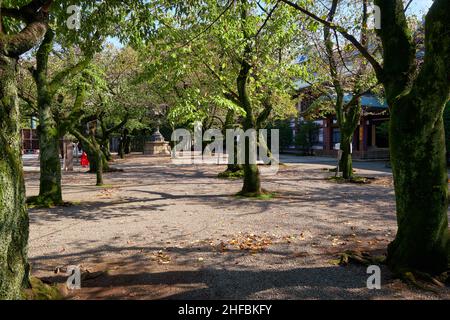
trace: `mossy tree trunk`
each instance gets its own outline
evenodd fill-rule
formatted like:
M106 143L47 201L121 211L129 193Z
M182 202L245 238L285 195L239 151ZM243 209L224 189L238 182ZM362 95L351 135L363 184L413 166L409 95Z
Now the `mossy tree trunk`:
M119 157L122 159L124 159L126 154L129 154L131 151L131 143L129 135L129 130L125 128L122 132L119 143Z
M39 196L37 201L39 204L52 205L57 205L62 204L61 172L60 151L60 147L59 143L60 137L60 133L52 111L52 104L55 93L50 89L48 81L48 63L49 55L53 47L54 32L49 28L36 55L37 67L33 74L37 88L39 119L39 131L40 161L40 181Z
M108 162L113 161L113 158L110 149L110 136L104 137L103 135L101 142L101 147L102 151L105 156L105 157Z
M384 69L383 80L391 113L390 128L390 147L395 186L398 230L395 240L388 247L388 263L393 270L400 272L407 270L417 270L434 274L440 273L448 268L449 259L448 208L448 180L445 155L445 135L443 123L443 111L450 94L450 10L450 2L446 0L435 0L426 18L425 33L425 60L416 78L411 81L416 73L415 46L408 29L402 1L398 0L389 2L376 0L382 11L382 27L380 34L384 49Z
M62 195L61 180L60 143L60 137L64 136L64 126L60 126L52 109L56 94L63 84L66 79L73 75L83 71L89 64L93 56L92 52L88 54L85 58L75 65L66 68L54 75L52 79L49 79L48 60L54 44L55 34L53 30L48 29L36 55L36 68L33 72L33 77L36 84L39 116L40 170L40 185L39 196L36 201L38 204L53 205L58 205L63 203Z
M341 158L339 162L339 168L342 173L342 177L345 179L351 179L353 176L353 166L351 150L352 139L352 135L350 136L341 131L341 135L340 142L342 153Z
M260 173L257 164L251 162L252 155L250 154L255 148L251 145L252 143L256 144L257 140L248 139L244 138L245 152L245 158L243 166L244 174L244 178L243 187L241 193L244 195L254 195L256 196L261 194L261 186ZM243 122L243 127L244 131L251 130L255 130L255 120L253 114L253 110L247 90L247 83L250 66L244 61L237 81L238 85L238 90L242 106L247 113Z
M391 159L395 180L398 230L395 240L390 244L388 252L388 263L395 269L415 269L435 274L444 271L448 265L448 191L445 143L442 112L445 102L438 92L434 98L422 100L420 96L413 93L401 99L393 105L391 119L390 139L391 147ZM420 115L420 117L412 116L411 112Z
M27 261L28 217L25 204L25 188L22 168L20 130L19 126L20 120L16 81L16 73L17 61L15 57L0 56L0 299L15 299L20 298L20 291L28 278Z
M7 10L3 8L0 11L0 20L2 19L1 15L8 15L8 11L14 13L11 17L26 20L26 27L19 33L6 36L0 32L0 299L22 299L22 288L29 285L29 267L27 259L27 246L29 229L28 218L25 201L25 187L21 157L20 116L17 86L17 63L20 56L35 46L43 37L47 28L46 22L48 13L48 6L44 6L44 1L33 1L19 9Z
M313 19L335 30L354 45L372 66L379 81L383 84L390 109L390 148L395 187L398 230L395 240L389 245L387 261L391 269L399 273L416 270L436 274L446 270L449 266L448 195L448 178L445 163L445 147L443 123L443 112L445 104L449 100L450 86L450 6L449 0L434 0L425 20L425 56L419 72L417 68L416 45L412 37L412 33L408 26L403 0L375 0L375 4L381 9L381 27L378 31L383 47L383 66L379 63L364 46L342 28L320 18L303 7L288 0L281 0Z

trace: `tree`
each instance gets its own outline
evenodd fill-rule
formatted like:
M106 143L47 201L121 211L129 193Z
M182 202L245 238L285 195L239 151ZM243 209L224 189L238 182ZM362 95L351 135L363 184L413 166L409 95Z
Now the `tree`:
M74 4L73 1L60 1L52 6L53 0L10 1L6 0L0 0L0 7L0 150L0 284L0 299L21 297L21 289L28 284L29 269L27 259L28 217L25 205L25 189L21 159L20 131L19 125L20 121L19 104L17 88L17 73L19 57L33 48L41 42L49 29L49 14L60 15L60 21L65 22L67 5ZM128 16L129 11L128 6L123 5L129 1L107 1L111 9L115 3L116 12L106 11L102 18L112 17L124 23L134 24L134 20ZM128 2L137 8L142 2L136 0ZM95 7L96 1L85 0L91 7ZM148 18L150 14L142 11L142 16ZM141 31L137 30L131 34L135 37ZM104 20L100 19L97 25L102 26L99 22Z
M19 57L30 50L42 40L48 28L48 15L52 1L42 0L33 0L19 7L14 6L8 1L0 1L0 132L0 280L0 299L16 299L21 298L21 289L28 285L29 268L27 257L28 225L28 216L25 204L25 188L21 157L20 132L19 124L20 118L17 88L17 70ZM24 26L20 31L10 26L17 21L23 22Z
M448 20L450 22L450 3L446 0L434 0L425 20L425 55L423 63L419 66L416 50L411 31L408 25L403 0L376 0L375 4L381 9L381 28L378 32L383 48L383 66L378 62L357 39L340 26L328 22L303 7L288 0L281 0L311 18L337 31L355 46L373 67L379 81L383 84L390 109L390 147L395 186L398 230L395 240L389 245L387 262L393 271L401 275L408 271L418 271L433 274L439 274L447 269L449 260L448 203L448 178L445 157L445 136L443 118L443 112L450 95L450 36Z
M299 24L292 23L290 11L280 7L278 1L267 1L259 3L244 0L234 2L218 3L213 1L194 7L192 14L186 16L198 18L198 12L202 13L199 21L205 21L203 26L195 37L196 41L189 44L189 49L200 57L205 70L209 70L214 80L222 90L222 101L226 99L229 103L237 106L245 112L240 122L244 131L251 129L257 130L263 128L270 115L277 110L292 110L294 106L291 100L294 80L306 72L303 67L295 62L299 52L294 44L299 38ZM240 194L247 196L258 196L262 193L259 170L257 165L250 160L250 152L251 148L249 139L245 139L244 183ZM202 10L202 5L208 8Z
M60 124L56 122L54 109L55 105L55 98L58 92L64 84L66 79L80 73L89 63L92 58L92 52L79 62L68 67L64 67L51 78L49 75L49 58L54 46L55 33L52 29L48 29L44 38L36 54L36 68L31 71L36 84L37 90L37 103L39 118L39 126L40 166L40 179L39 196L32 201L37 204L47 206L59 205L63 204L61 186L61 166L59 152L59 140L65 133L61 131Z
M336 97L334 106L338 125L340 129L340 148L342 151L339 167L343 174L343 179L351 179L353 175L351 148L354 133L359 123L362 112L361 103L361 97L376 86L371 86L370 79L371 75L367 67L367 62L361 59L360 55L355 55L353 48L351 46L350 57L343 57L343 50L340 48L339 39L336 35L333 38L331 28L325 24L324 31L325 54L328 60L328 68L334 90ZM362 46L369 51L368 26L368 0L363 0L360 34L360 41ZM339 0L333 0L328 15L327 20L330 24L335 20L337 11L339 6ZM352 98L348 103L345 103L345 90L346 86L351 86ZM339 57L344 67L339 69L338 57ZM347 5L346 10L350 10ZM351 63L351 67L346 65ZM336 39L335 43L332 38Z
M61 186L61 168L59 152L59 140L65 133L56 118L58 110L58 104L56 100L62 87L66 84L67 80L81 73L93 59L95 52L100 51L104 37L113 33L121 16L126 14L124 9L117 10L117 2L111 1L93 7L91 1L84 1L78 4L82 13L80 24L84 27L79 30L72 30L67 27L65 16L70 1L61 1L52 13L52 27L48 29L44 38L36 54L36 67L31 69L37 92L37 106L39 118L40 172L40 179L39 196L29 200L35 203L46 206L58 205L63 204ZM76 47L76 53L83 57L76 59L73 54L71 59L67 59L70 55L71 47ZM59 57L66 59L58 64L54 62ZM66 61L79 60L71 64Z
M76 107L71 108L72 113L81 111L83 115L79 117L74 121L69 121L67 128L81 143L88 156L90 164L90 172L97 174L97 185L103 185L103 172L116 170L110 167L109 162L113 160L109 148L110 139L112 134L121 130L127 126L131 128L136 128L135 122L141 123L148 109L148 95L146 91L147 87L134 83L136 75L141 71L137 54L133 49L127 47L120 49L109 47L101 53L97 54L90 65L84 70L83 75L79 80L74 82L74 86L84 92L78 92L75 101L78 102Z

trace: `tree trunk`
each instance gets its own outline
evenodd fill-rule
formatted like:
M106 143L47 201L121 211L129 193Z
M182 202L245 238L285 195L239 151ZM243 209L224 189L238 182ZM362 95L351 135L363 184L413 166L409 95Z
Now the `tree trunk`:
M22 299L22 288L29 286L29 267L27 257L27 246L29 230L29 224L25 201L25 187L21 154L21 148L20 126L21 120L17 88L17 63L20 56L35 46L43 37L47 29L46 20L49 7L37 7L34 12L28 14L26 27L19 33L0 36L0 299ZM3 20L0 11L0 20Z
M20 121L19 106L17 94L16 78L17 58L0 55L0 299L21 299L21 289L28 284L29 269L27 259L28 223L28 216L25 203L25 188L21 156Z
M112 155L110 151L110 143L109 136L105 137L103 137L101 144L101 148L105 156L107 161L113 161Z
M390 141L391 159L394 175L396 198L398 230L395 240L388 247L388 263L395 271L410 270L418 270L436 274L445 271L448 266L449 235L448 226L448 176L446 164L445 135L442 114L445 102L442 96L436 96L434 103L439 103L443 106L436 112L434 106L427 101L423 101L420 96L411 95L401 99L391 110Z
M353 134L349 136L349 135L345 133L345 129L344 131L341 131L341 135L340 144L342 152L342 156L339 164L340 168L340 171L342 171L344 180L345 179L351 179L353 176L352 157L351 150L351 146Z
M252 150L251 143L251 139L245 139L245 137L240 137L245 140L245 163L243 164L244 174L244 178L243 187L240 193L243 195L254 196L259 196L262 192L261 188L260 173L257 164L250 164L250 151ZM240 101L242 106L246 112L246 115L243 124L244 130L255 129L255 122L251 102L247 90L247 81L250 70L250 66L244 61L242 64L241 72L237 80L237 83ZM257 141L253 141L253 143L257 143Z
M340 147L342 151L342 157L339 165L341 170L343 174L343 178L348 180L352 178L353 176L352 155L351 151L352 147L352 142L354 133L359 123L362 111L360 100L359 99L354 102L353 100L342 109L337 112L339 116L339 125L341 132Z
M244 167L244 182L243 187L241 193L244 195L252 195L257 196L261 194L261 186L260 175L258 167L256 164L244 164L243 169Z
M119 142L118 153L119 157L122 159L126 158L125 157L125 150L123 138L121 137Z
M242 165L238 164L237 153L237 143L236 138L232 138L234 139L233 148L233 154L234 158L232 163L229 162L227 165L227 170L226 168L225 172L235 173L241 170L243 170ZM234 128L234 123L235 113L231 108L227 113L223 129L223 135L226 136L226 131ZM228 151L227 149L227 153L230 154L230 153Z
M234 156L233 163L229 163L228 162L226 171L229 172L235 173L239 171L243 170L243 166L240 164L238 164L237 147L237 142L235 141L233 145L234 150L233 155Z
M110 169L109 164L101 148L97 149L93 148L94 147L90 147L85 150L88 156L88 157L90 168L89 172L94 173L98 171L99 166L101 166L103 171L104 172L108 172ZM99 165L100 161L102 163Z
M59 153L59 132L56 125L50 105L48 102L41 101L39 104L39 118L40 122L39 131L40 161L40 178L39 203L50 205L57 205L62 203L61 178L61 165Z
M90 138L82 141L82 146L86 153L88 157L89 163L90 173L96 173L101 165L103 172L109 171L109 164L103 152L95 138L89 137ZM101 163L99 166L99 161Z
M419 72L415 72L416 67L415 58L416 49L407 25L402 2L398 0L391 2L376 0L382 11L382 21L383 27L380 31L384 49L384 84L391 115L389 139L396 197L398 231L395 240L389 245L387 261L392 270L400 272L417 270L434 274L438 274L448 269L449 255L448 212L448 176L445 157L445 136L443 122L443 111L446 103L449 99L450 87L450 35L449 31L450 5L449 0L435 0L425 19L425 57ZM411 78L417 75L411 83Z
M102 186L103 184L103 158L102 160L103 152L99 149L101 148L98 148L97 153L97 159L96 178L96 185L98 186Z

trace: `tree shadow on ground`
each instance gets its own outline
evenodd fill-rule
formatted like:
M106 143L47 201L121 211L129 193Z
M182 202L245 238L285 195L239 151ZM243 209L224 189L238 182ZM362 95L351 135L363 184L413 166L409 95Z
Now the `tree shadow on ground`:
M177 300L194 299L204 300L209 299L357 299L406 298L405 291L399 292L392 285L393 279L390 273L386 268L382 266L382 290L368 290L367 285L367 277L366 268L362 266L331 267L304 267L269 269L253 268L236 266L232 267L214 266L179 266L175 265L167 266L149 265L142 262L128 262L124 259L118 267L113 264L109 264L110 271L94 279L89 279L82 282L82 290L71 294L87 299L97 299L101 297L111 299L173 299ZM59 276L49 276L44 280L53 283L64 283L67 278Z

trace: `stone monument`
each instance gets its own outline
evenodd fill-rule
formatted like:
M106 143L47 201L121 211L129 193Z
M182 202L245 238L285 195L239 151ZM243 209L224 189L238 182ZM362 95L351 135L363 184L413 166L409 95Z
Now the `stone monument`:
M160 132L159 131L159 126L156 131L151 136L149 141L145 141L144 146L144 155L155 155L170 156L171 152L169 142L166 142L164 138Z

